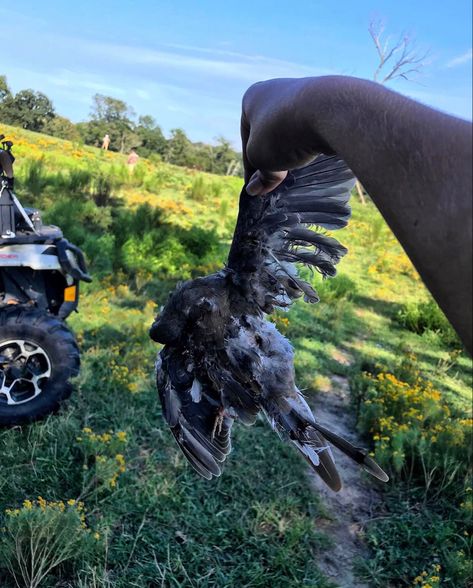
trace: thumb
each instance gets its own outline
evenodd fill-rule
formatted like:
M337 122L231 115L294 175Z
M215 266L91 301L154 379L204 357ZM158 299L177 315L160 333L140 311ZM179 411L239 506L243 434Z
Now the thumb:
M250 195L254 196L267 194L273 190L283 182L287 175L288 171L273 171L257 170L250 178L246 187L246 192Z

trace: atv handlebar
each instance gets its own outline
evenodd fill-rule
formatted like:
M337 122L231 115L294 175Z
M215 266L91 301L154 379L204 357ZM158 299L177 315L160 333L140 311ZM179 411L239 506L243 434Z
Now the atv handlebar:
M73 278L87 282L91 282L92 280L91 276L87 273L86 265L84 255L80 249L65 239L61 239L56 242L56 247L60 264L65 272L73 276ZM75 260L71 262L71 258L67 254L68 250L75 256Z

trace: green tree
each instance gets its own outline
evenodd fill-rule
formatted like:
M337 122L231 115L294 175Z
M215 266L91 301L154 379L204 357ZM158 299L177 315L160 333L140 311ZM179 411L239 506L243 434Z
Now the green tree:
M11 95L11 92L9 88L7 83L7 79L5 75L0 75L0 104L6 97Z
M79 131L73 123L68 119L64 117L57 115L52 119L48 121L44 127L43 132L52 136L67 140L74 141L79 141L81 138Z
M87 125L81 127L86 134L85 141L94 144L99 144L105 134L109 135L111 139L110 149L119 151L123 153L140 144L140 139L136 133L134 128L134 124L132 120L134 113L126 103L118 99L100 94L96 94L93 98L93 102L91 114L92 119Z
M0 116L5 123L17 126L34 131L41 132L47 123L55 117L54 107L50 99L45 94L29 89L19 91L16 95L10 93L5 94L0 104Z
M87 121L83 122L76 123L76 128L80 135L83 141L87 144L92 145L97 147L101 145L102 140L106 132L106 125L97 121ZM111 144L112 149L116 150L116 145Z
M171 129L171 136L167 143L167 146L165 158L168 162L176 165L192 167L193 159L193 145L182 129Z
M140 141L140 145L138 152L140 155L146 157L153 153L155 153L163 157L165 156L167 147L167 141L160 127L152 116L148 115L144 115L139 117L135 131Z
M187 161L186 165L195 169L212 172L213 170L213 153L212 146L201 142L197 142L195 143L191 143L188 152Z
M240 159L239 155L235 152L228 140L221 136L217 138L217 145L212 148L213 160L213 172L222 175L232 175L239 168L238 164Z

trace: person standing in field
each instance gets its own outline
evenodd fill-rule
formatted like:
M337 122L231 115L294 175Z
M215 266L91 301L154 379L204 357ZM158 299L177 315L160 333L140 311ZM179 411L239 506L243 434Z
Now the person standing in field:
M109 149L110 142L110 138L108 134L105 134L102 141L102 149L107 150Z
M127 160L127 165L130 173L132 173L139 159L139 156L134 149L131 149L130 153Z

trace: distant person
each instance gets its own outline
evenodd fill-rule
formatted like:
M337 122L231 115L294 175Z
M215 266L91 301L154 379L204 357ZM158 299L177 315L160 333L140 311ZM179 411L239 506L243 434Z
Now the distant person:
M127 165L130 172L131 173L134 169L139 159L139 156L134 149L131 149L130 153L127 159Z
M252 85L244 95L241 126L243 155L248 194L264 195L280 184L289 170L305 165L319 153L335 153L344 159L365 188L399 240L434 297L471 353L472 343L472 129L471 123L437 111L387 89L379 84L346 76L327 76L314 78L269 80Z
M107 134L104 135L102 142L102 147L100 147L104 150L108 150L109 149L110 141L110 136Z

